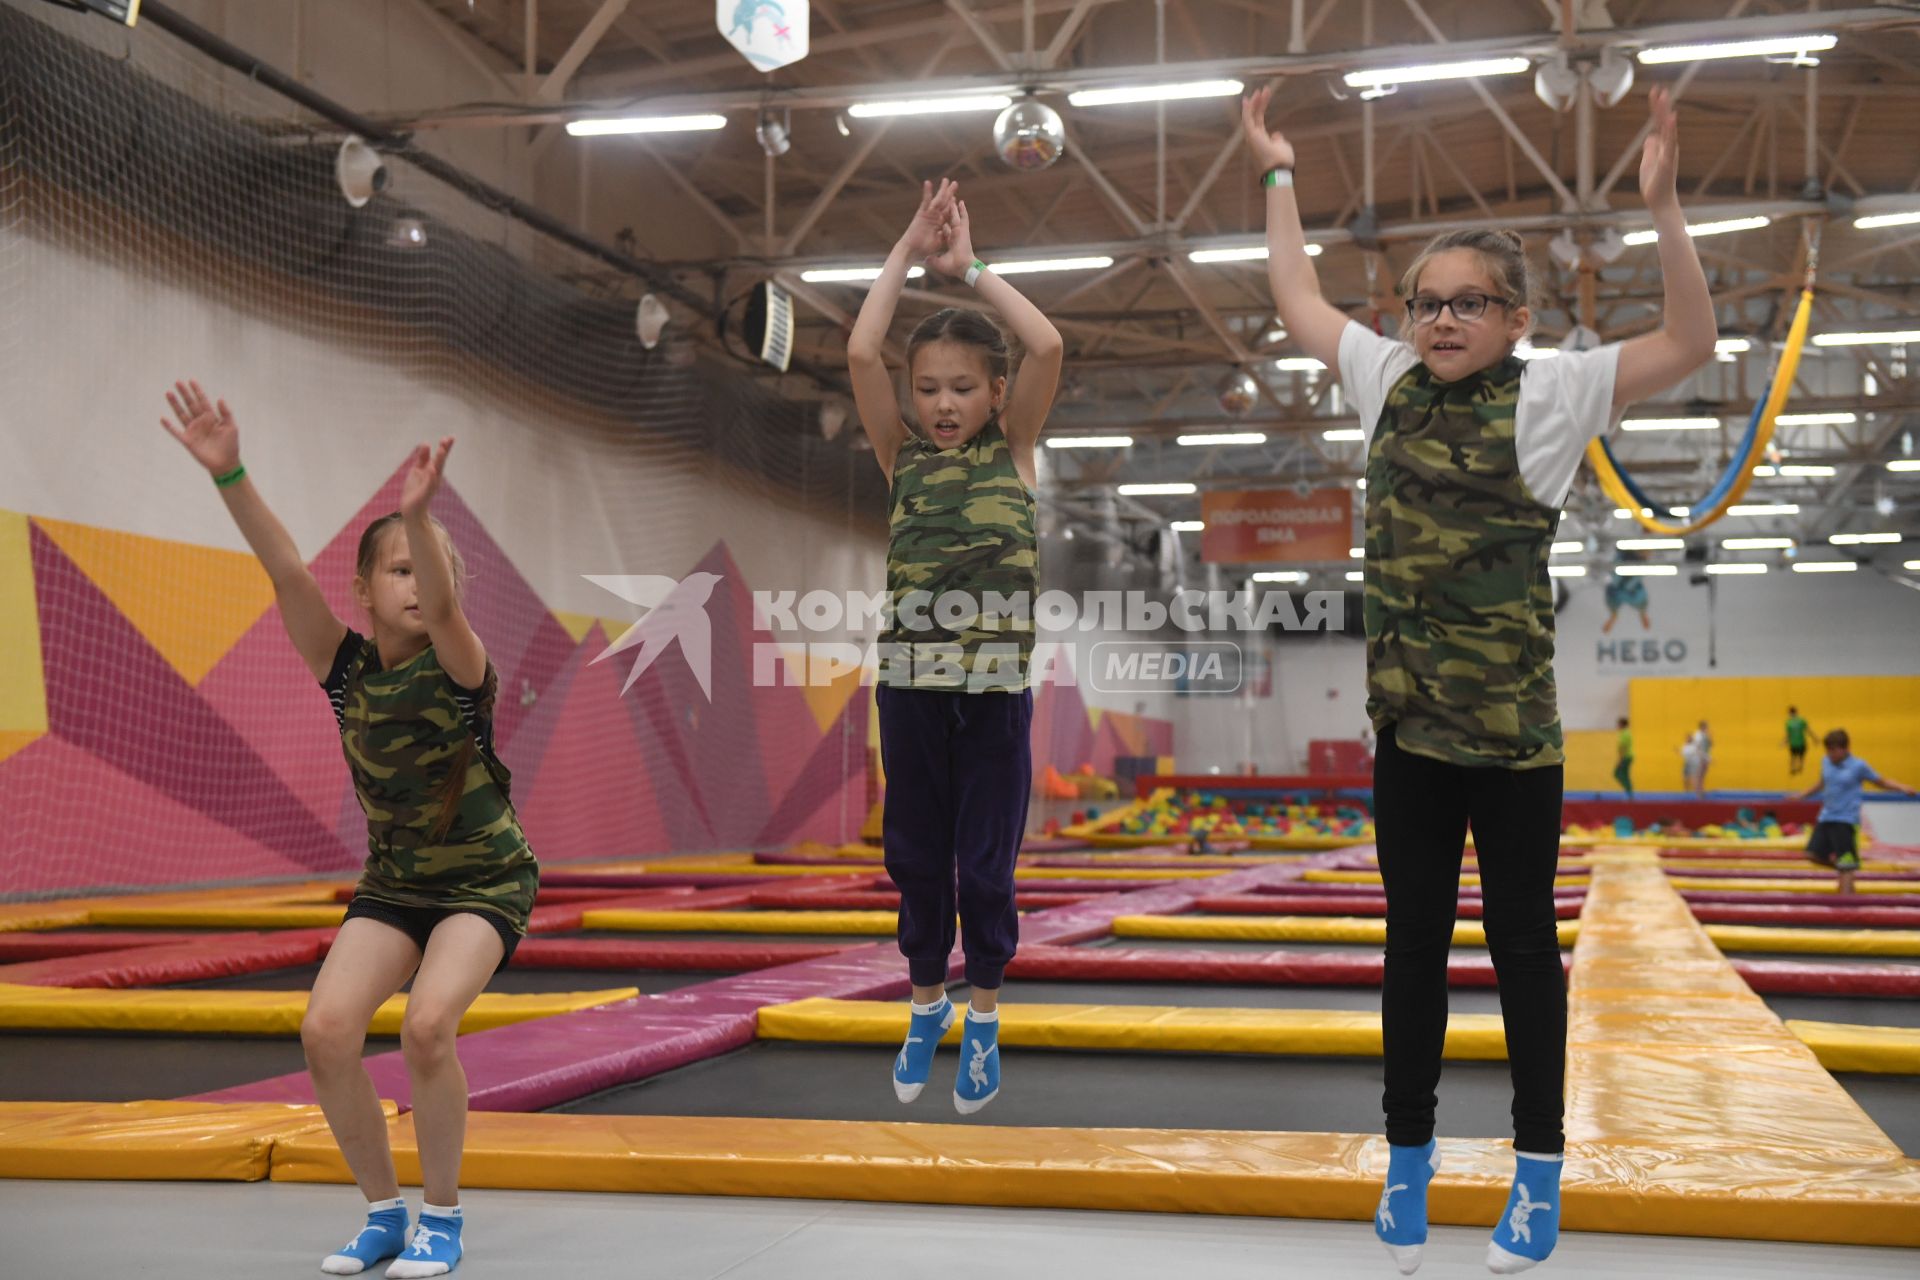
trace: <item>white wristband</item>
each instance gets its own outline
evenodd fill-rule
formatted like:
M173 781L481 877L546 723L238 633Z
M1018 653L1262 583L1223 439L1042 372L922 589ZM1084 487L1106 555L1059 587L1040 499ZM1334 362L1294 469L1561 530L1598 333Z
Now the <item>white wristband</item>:
M964 281L970 287L975 286L981 274L988 268L982 261L975 259L964 275Z

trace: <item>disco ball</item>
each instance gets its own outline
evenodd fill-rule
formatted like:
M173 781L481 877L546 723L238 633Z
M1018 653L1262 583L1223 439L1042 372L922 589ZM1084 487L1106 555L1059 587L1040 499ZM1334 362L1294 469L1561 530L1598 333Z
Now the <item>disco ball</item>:
M1223 381L1218 392L1218 401L1223 411L1236 417L1246 415L1255 407L1258 397L1258 388L1252 376L1244 371L1235 370Z
M1057 112L1044 103L1028 98L1016 102L1001 113L994 122L992 134L995 150L1002 161L1014 170L1038 171L1051 165L1065 150L1065 136L1063 122Z

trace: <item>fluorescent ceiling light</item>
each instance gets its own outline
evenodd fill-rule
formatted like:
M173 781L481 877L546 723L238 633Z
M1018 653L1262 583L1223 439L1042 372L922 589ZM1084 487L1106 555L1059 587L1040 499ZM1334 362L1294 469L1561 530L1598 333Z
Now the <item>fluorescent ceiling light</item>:
M1195 250L1189 253L1189 260L1196 264L1219 263L1245 261L1264 261L1270 256L1266 245L1251 246ZM1324 245L1317 243L1307 243L1304 252L1310 257L1318 257L1324 253Z
M1515 347L1512 354L1523 361L1541 360L1555 358L1561 354L1560 349L1548 347L1536 347L1529 343L1521 343Z
M1012 104L1012 99L1004 94L954 96L919 99L897 99L853 104L846 110L849 115L856 118L874 118L894 116L975 111L1002 111Z
M1795 562L1791 569L1797 573L1854 572L1859 566L1852 561L1816 561L1814 562Z
M1714 575L1742 575L1763 574L1768 572L1769 565L1756 563L1736 563L1714 564L1706 566L1705 572Z
M1722 539L1721 544L1725 550L1757 550L1790 549L1795 546L1795 539L1788 537L1752 537Z
M1825 478L1837 475L1837 468L1826 465L1804 464L1787 464L1777 467L1765 464L1752 467L1752 474L1759 478L1790 477L1816 477Z
M1117 493L1126 496L1181 495L1189 495L1197 492L1197 486L1190 482L1175 482L1173 483L1145 483L1123 484L1118 486Z
M1256 573L1251 576L1251 581L1262 582L1300 583L1307 581L1307 574L1302 571L1269 571Z
M1263 445L1267 440L1266 434L1259 432L1233 432L1229 433L1197 434L1181 435L1177 437L1177 443L1182 446L1196 447L1220 445Z
M1654 47L1641 50L1637 55L1638 61L1647 65L1759 56L1793 55L1797 57L1834 48L1838 38L1830 34L1805 34L1740 41Z
M1891 461L1886 464L1887 470L1893 472L1911 472L1920 471L1920 459L1901 459Z
M1920 570L1920 559L1915 560L1908 560L1903 563L1903 568L1910 571Z
M1905 330L1903 331L1849 332L1818 334L1812 340L1815 345L1823 347L1851 345L1920 343L1920 330Z
M1748 504L1736 505L1728 508L1726 514L1732 516L1750 516L1755 517L1764 516L1797 515L1800 511L1799 504L1782 503L1780 504Z
M1086 256L1082 257L988 263L989 268L997 274L1002 275L1101 269L1112 265L1113 259L1108 256Z
M566 124L566 130L571 137L717 130L726 126L726 116L714 114L694 114L678 116L651 116L591 118L571 121Z
M1854 228L1864 230L1916 224L1920 224L1920 210L1865 216L1856 219L1853 224Z
M1196 520L1173 521L1169 527L1176 532L1202 532L1205 527L1204 521Z
M1360 428L1342 428L1340 429L1331 429L1323 431L1323 439L1330 442L1355 442L1365 440L1366 432Z
M1646 551L1683 549L1685 545L1683 538L1637 538L1616 540L1617 549L1633 551Z
M1587 573L1586 567L1581 565L1551 565L1548 570L1550 577L1560 578L1569 577L1584 577Z
M1068 95L1069 103L1077 107L1101 106L1233 96L1244 91L1244 84L1239 80L1220 79L1198 81L1075 91Z
M1047 447L1057 449L1080 448L1122 448L1131 447L1133 443L1132 437L1123 435L1098 435L1094 436L1065 436L1048 438L1045 442Z
M1776 425L1786 426L1809 425L1838 425L1851 424L1857 422L1857 414L1850 411L1837 411L1796 414L1781 414L1776 419Z
M1367 488L1367 481L1364 476L1356 479L1355 484L1357 489L1364 492Z
M1281 371L1298 372L1306 372L1324 370L1326 365L1316 358L1305 356L1295 356L1276 359L1273 363L1275 368Z
M1738 354L1748 352L1751 348L1751 340L1745 337L1720 338L1716 341L1715 350L1717 354Z
M1899 544L1902 540L1902 535L1896 532L1874 532L1870 533L1839 533L1828 536L1829 544L1838 545L1887 544Z
M1620 576L1676 576L1679 570L1675 565L1621 564L1613 566L1612 572Z
M801 280L810 283L821 283L871 281L878 279L883 267L847 267L843 268L820 268L801 271ZM911 266L906 278L913 279L925 276L924 267Z
M1342 79L1351 88L1379 88L1431 81L1517 74L1532 70L1532 62L1526 57L1500 58L1373 69L1347 73Z
M1761 228L1770 224L1772 218L1762 215L1687 225L1686 229L1690 237L1703 237ZM1658 240L1658 231L1646 229L1627 233L1622 238L1627 245L1632 246L1653 243Z
M1675 418L1626 419L1621 422L1622 429L1630 431L1686 430L1702 430L1718 428L1720 419L1712 417L1685 417Z
M1349 557L1353 559L1360 559L1364 558L1364 548L1360 547L1351 547L1349 550Z
M1580 554L1585 552L1585 544L1580 541L1559 541L1552 544L1550 554Z

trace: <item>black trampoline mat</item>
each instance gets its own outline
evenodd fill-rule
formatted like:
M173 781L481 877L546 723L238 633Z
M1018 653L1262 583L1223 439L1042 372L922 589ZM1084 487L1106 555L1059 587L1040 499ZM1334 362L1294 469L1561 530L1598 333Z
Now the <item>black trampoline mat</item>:
M746 1048L566 1104L555 1111L588 1114L659 1115L987 1124L1000 1126L1123 1127L1374 1133L1381 1131L1382 1063L1374 1059L1111 1053L1006 1049L1002 1093L986 1110L971 1118L958 1116L950 1102L960 1054L953 1048L941 1049L926 1091L913 1105L900 1105L891 1090L892 1047L760 1041ZM1448 1062L1440 1085L1439 1132L1445 1136L1498 1137L1511 1133L1509 1076L1504 1062Z
M1884 998L1848 996L1764 995L1765 1002L1781 1019L1796 1019L1848 1024L1920 1028L1920 999Z
M1909 1158L1920 1159L1920 1077L1861 1073L1834 1073L1835 1078L1871 1118L1901 1149Z
M187 1096L250 1083L307 1069L298 1036L276 1037L27 1031L0 1032L0 1101L128 1101ZM372 1052L390 1052L397 1040L369 1041Z
M648 970L513 968L494 974L484 990L504 994L564 993L634 986L649 995L715 979L726 975L702 972L667 972ZM293 968L225 976L165 985L172 989L226 990L310 991L321 967L317 964Z
M1162 1005L1180 1007L1344 1010L1377 1012L1381 1006L1378 986L1289 986L1160 982L1126 983L1022 980L1008 979L1001 998L1008 1003L1052 1003L1112 1005ZM1452 1013L1500 1013L1497 993L1490 989L1455 989L1448 994Z

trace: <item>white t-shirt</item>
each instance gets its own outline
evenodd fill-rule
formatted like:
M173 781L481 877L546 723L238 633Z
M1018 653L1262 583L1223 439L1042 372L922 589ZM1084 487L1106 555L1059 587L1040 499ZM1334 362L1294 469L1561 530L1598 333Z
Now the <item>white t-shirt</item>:
M1565 352L1554 358L1528 362L1523 371L1515 414L1516 449L1522 482L1540 503L1558 510L1563 505L1589 441L1607 431L1616 417L1612 405L1619 346L1610 344L1588 352ZM1339 378L1357 413L1369 444L1393 385L1420 360L1410 344L1379 335L1351 320L1341 334L1339 353Z

